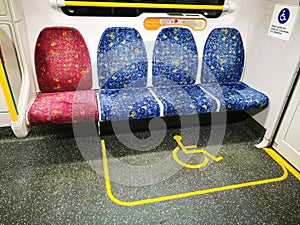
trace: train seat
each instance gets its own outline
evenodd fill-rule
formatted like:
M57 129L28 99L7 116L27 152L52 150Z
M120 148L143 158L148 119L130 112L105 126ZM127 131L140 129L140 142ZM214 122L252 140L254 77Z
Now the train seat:
M137 30L133 28L121 27L112 27L106 29L102 35L98 47L97 63L98 65L98 74L100 90L98 95L99 101L100 121L149 118L160 116L160 106L147 87L148 61L145 46L141 36Z
M224 111L235 111L257 109L264 109L268 104L268 96L254 89L240 81L244 67L244 48L240 33L235 28L219 28L212 31L207 40L203 52L202 71L199 84L197 77L199 75L198 64L199 64L197 47L192 33L189 29L181 27L168 27L161 30L156 39L153 52L152 65L152 74L148 73L149 64L145 47L141 36L138 31L133 28L119 27L113 27L105 30L101 37L98 47L98 54L97 59L100 90L98 95L100 114L100 121L150 118L160 116L188 115Z
M73 28L61 27L49 27L42 30L37 40L35 51L35 64L38 84L40 91L28 111L27 117L29 125L52 124L70 123L74 122L91 121L98 119L98 111L95 93L92 89L92 74L89 53L85 42L79 31Z
M244 59L245 55L242 38L238 30L234 28L219 28L212 30L207 40L204 48L202 65L201 88L205 90L217 98L220 103L220 111L234 111L243 110L260 109L267 107L269 101L266 95L252 88L246 84L240 81L244 67Z
M198 56L197 47L191 31L185 28L173 27L169 27L161 30L156 40L153 55L153 90L163 104L164 108L164 116L183 115L187 115L212 112L216 111L216 102L199 87L196 83L196 79L198 68Z

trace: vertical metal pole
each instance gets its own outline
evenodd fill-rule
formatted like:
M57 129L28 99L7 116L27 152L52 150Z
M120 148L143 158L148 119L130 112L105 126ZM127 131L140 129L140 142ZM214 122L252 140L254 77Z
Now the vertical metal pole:
M18 113L17 109L11 89L7 75L6 76L6 71L4 66L2 57L0 57L0 84L2 88L3 92L7 105L10 115L12 122L17 122L18 120Z

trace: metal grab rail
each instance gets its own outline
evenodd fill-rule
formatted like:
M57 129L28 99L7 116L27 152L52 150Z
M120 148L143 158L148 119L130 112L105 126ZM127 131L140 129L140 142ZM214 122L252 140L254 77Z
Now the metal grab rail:
M137 3L131 2L133 3L123 2L96 2L82 1L54 0L50 0L50 1L52 5L58 7L68 6L72 6L93 7L108 7L129 8L147 8L174 9L181 9L202 10L216 10L229 11L231 7L230 6L229 4L225 5L203 5L181 4L175 4L153 3Z

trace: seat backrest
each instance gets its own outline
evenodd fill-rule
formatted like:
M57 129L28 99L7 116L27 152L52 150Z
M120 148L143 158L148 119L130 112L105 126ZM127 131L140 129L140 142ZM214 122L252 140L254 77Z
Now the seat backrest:
M162 29L157 38L155 43L153 55L153 86L159 86L180 85L187 85L194 84L196 80L197 73L198 67L198 54L196 44L193 36L190 30L186 28L172 27Z
M81 34L75 28L63 27L50 27L42 30L38 37L35 49L35 63L37 78L40 90L45 93L67 91L84 90L91 89L92 85L92 73L89 52L85 42Z
M213 30L212 30L207 40L204 48L203 57L202 68L201 83L206 83L217 82L219 83L236 82L240 81L242 75L244 64L244 49L242 39L240 34L238 30L234 28L218 28Z
M110 28L107 28L102 35L100 41L99 41L97 58L98 72L99 85L101 89L117 89L129 87L146 87L147 83L148 64L147 55L144 43L141 36L137 30L133 28L123 27L114 27Z

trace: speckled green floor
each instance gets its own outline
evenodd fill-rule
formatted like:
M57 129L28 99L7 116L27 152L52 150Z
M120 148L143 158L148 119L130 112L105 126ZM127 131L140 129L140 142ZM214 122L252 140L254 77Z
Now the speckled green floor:
M117 205L107 197L103 175L103 159L100 151L101 147L98 139L89 128L79 126L74 129L70 125L34 127L26 139L19 140L14 137L10 129L0 128L0 224L128 224L132 225L140 224L279 224L300 225L300 183L293 175L289 174L288 178L281 182L267 184L188 197L179 199L129 207ZM218 136L225 130L225 137L216 154L225 157L221 162L214 163L202 170L181 169L170 175L172 164L167 160L177 143L171 138L181 131L175 127L170 127L163 142L152 151L138 151L121 144L115 136L109 133L102 137L106 142L108 157L108 165L111 177L111 187L114 195L124 201L133 201L162 196L195 191L215 187L277 177L282 175L282 169L262 149L255 149L254 145L260 141L264 130L251 119L242 114L239 118L225 127L221 125L213 132L210 126L202 125L198 137L188 136L182 142L188 142L196 138L198 147L217 149L219 147L209 141L212 134ZM135 136L144 139L150 137L149 131L135 132ZM158 163L164 161L164 167L160 167ZM196 162L200 158L194 158L191 162ZM81 136L74 139L74 133ZM119 170L123 172L122 176L118 175ZM192 126L185 129L188 133ZM149 168L149 174L144 172ZM143 126L139 123L136 127ZM144 150L148 147L143 145ZM158 170L162 173L156 174Z

